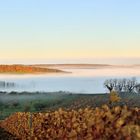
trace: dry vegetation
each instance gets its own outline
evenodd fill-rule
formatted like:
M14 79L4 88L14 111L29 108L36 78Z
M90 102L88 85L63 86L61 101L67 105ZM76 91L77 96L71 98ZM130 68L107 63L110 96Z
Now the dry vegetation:
M130 109L125 106L124 107L120 107L118 106L110 108L106 105L105 105L100 108L88 108L76 110L66 110L60 109L56 111L44 113L16 113L12 115L11 116L0 123L0 126L12 134L17 136L18 138L26 140L30 139L35 140L71 140L94 140L92 139L99 140L139 140L140 138L140 109L136 108Z
M0 140L18 140L18 138L17 138L3 129L4 128L0 128Z
M8 117L4 120L0 121L0 128L5 130L4 133L2 132L3 135L8 134L2 140L6 140L10 137L17 136L13 139L26 140L140 140L140 109L138 103L137 106L139 107L131 106L131 102L133 102L132 97L130 102L128 102L129 106L125 105L119 105L120 103L125 101L116 91L112 91L110 94L106 95L79 95L78 98L69 104L63 104L63 110L58 104L56 108L51 107L50 109L45 108L37 113L25 112L19 112L15 113ZM139 101L139 94L134 98L134 94L131 94L134 99L137 98ZM43 104L38 104L37 108L38 107ZM104 102L106 105L101 106ZM69 95L70 98L73 95ZM133 100L136 102L137 104L137 100Z

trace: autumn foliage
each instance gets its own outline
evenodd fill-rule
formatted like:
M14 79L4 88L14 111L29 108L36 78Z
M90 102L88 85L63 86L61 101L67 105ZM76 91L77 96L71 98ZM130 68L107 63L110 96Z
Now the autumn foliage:
M30 66L24 65L0 65L0 73L33 73L48 72L62 72L62 71L55 69L43 68Z
M16 113L11 116L0 123L1 128L2 127L6 130L14 135L15 135L21 139L26 140L62 140L103 140L139 140L140 138L140 109L138 108L128 109L126 106L122 107L118 106L111 108L107 107L109 106L104 105L103 107L99 108L98 107L94 109L92 108L88 108L76 110L71 110L67 111L62 109L57 110L57 111L45 113Z
M109 95L109 102L112 103L118 102L122 99L118 96L120 95L115 91L111 91L111 93Z

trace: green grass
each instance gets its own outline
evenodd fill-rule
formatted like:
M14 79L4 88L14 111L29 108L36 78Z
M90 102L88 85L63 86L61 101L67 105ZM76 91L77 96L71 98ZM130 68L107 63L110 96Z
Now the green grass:
M19 93L14 92L10 94L4 94L6 93L0 94L0 119L3 119L16 112L38 112L51 111L55 110L59 108L70 109L76 109L83 108L88 106L93 107L99 107L105 104L110 105L109 102L109 95L107 94L73 94L61 92L51 93L37 93L39 92L33 93L29 93L27 92ZM121 100L119 103L113 104L116 105L122 105L120 106L126 105L129 107L140 107L140 94L128 93L122 93L121 95L120 93Z

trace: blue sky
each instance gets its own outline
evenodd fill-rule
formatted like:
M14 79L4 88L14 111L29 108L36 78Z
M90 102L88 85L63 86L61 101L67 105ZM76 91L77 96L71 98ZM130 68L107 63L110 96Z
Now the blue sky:
M80 62L85 62L90 60L90 63L95 62L100 59L100 63L106 59L106 63L109 62L116 62L116 60L126 60L126 63L131 60L133 64L136 59L138 63L140 59L140 1L138 0L69 0L21 0L5 0L0 2L0 60L4 62L11 62L13 63L22 60L22 62L30 61L31 62L35 61L44 62L50 60L56 60L56 62L68 62L72 62L76 60ZM110 59L112 61L107 61Z

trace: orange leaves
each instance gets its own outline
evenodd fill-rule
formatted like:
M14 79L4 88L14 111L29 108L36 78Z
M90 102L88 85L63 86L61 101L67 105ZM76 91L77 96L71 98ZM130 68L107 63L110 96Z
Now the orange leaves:
M117 93L118 92L112 91L109 96L109 99L111 103L119 102L121 99Z
M104 139L109 139L113 140L118 139L118 140L125 139L123 140L136 139L140 139L140 110L139 108L129 109L125 106L123 107L118 106L116 107L110 108L106 105L105 105L101 108L95 108L97 109L90 108L80 109L76 111L77 110L72 110L66 111L62 109L60 109L56 111L48 113L33 113L32 115L29 113L16 113L0 123L0 126L4 128L11 133L14 134L22 139L24 139L31 140L31 139L35 140L41 139L41 140L45 139L72 140L81 140ZM31 124L29 123L31 120Z
M0 65L0 73L33 73L48 72L63 72L61 71L56 69L52 69L44 68L36 67L24 65Z

